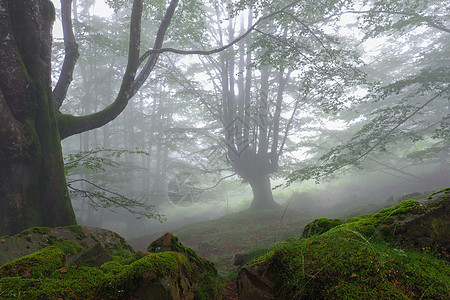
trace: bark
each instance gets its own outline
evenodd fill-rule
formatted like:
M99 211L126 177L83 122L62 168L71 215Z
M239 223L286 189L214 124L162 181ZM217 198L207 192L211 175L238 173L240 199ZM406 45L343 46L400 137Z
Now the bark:
M61 106L66 97L68 89L72 81L74 68L79 56L78 48L73 31L71 9L72 0L61 0L61 14L63 29L64 38L65 56L58 82L55 87L53 91L53 99L54 105L58 108Z
M53 105L50 74L51 68L51 29L54 19L54 7L49 0L0 0L0 138L1 142L0 147L0 235L17 233L31 226L54 226L75 224L75 218L66 186L60 140Z
M279 205L274 200L271 187L270 179L270 175L277 171L278 165L272 163L270 159L270 155L266 153L257 153L250 148L238 154L232 151L228 152L233 169L244 181L249 183L253 192L253 199L250 208L253 209L268 209L279 208Z
M274 200L271 187L270 178L268 174L263 174L251 179L249 183L252 189L254 198L251 204L250 209L258 210L263 209L275 209L280 207Z

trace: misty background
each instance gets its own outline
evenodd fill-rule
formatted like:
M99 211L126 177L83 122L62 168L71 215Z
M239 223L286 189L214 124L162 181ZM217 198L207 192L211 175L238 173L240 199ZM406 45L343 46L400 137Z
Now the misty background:
M67 166L67 178L78 223L111 229L128 238L166 231L194 222L214 219L248 209L254 196L247 175L238 168L256 161L235 163L246 155L248 148L257 153L266 146L267 155L277 153L276 170L268 172L275 203L296 211L301 217L346 217L374 212L414 192L425 194L448 186L450 176L448 70L450 63L450 40L448 34L424 24L397 31L374 34L359 25L358 14L343 14L321 24L311 32L299 23L291 31L269 20L260 28L261 34L252 34L226 51L208 56L162 54L151 77L115 120L100 128L65 139L62 144ZM74 28L81 55L76 68L69 98L61 108L62 112L80 115L93 113L108 105L117 93L127 57L129 8L116 6L111 9L100 0L76 0L73 7ZM211 1L200 7L201 2L181 6L164 47L191 49L208 49L227 44L248 29L263 13L243 10L231 15L224 1ZM146 11L147 19L143 23L143 44L152 45L163 7L156 3ZM54 60L55 81L63 60L63 41L55 23ZM248 144L241 152L238 135L248 129ZM261 53L251 52L255 44L266 50ZM251 116L247 124L244 120L247 106ZM235 150L236 160L230 160L230 148ZM235 117L228 122L232 109L236 109ZM261 132L268 132L266 141L261 140ZM235 98L234 107L223 105ZM439 88L445 93L433 98ZM261 106L261 95L265 95L265 106ZM291 54L301 46L303 50L295 55ZM245 105L239 110L240 96ZM326 79L326 73L334 75Z

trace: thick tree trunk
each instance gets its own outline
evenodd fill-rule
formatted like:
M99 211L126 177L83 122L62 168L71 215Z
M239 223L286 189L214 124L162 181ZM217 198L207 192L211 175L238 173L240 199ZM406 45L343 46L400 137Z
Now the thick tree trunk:
M0 0L0 138L1 142L0 147L0 235L17 233L31 226L53 226L75 224L76 222L65 182L64 169L58 129L53 108L50 73L51 69L51 29L54 18L54 8L49 0Z
M255 178L252 178L249 182L251 186L253 193L254 197L251 204L250 209L258 210L265 209L275 209L280 207L274 200L271 187L270 178L268 174L260 174L262 175Z

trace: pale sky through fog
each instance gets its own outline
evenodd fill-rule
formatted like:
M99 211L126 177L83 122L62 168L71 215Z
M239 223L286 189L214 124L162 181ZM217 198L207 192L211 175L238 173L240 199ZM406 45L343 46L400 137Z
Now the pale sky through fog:
M98 16L105 17L109 16L113 14L113 10L106 4L104 0L96 0L94 7L91 10L92 15L96 15ZM58 39L63 37L62 29L62 25L60 20L57 16L57 19L53 27L53 34L54 38ZM56 9L59 10L61 6L60 1L56 0L52 0L53 3Z

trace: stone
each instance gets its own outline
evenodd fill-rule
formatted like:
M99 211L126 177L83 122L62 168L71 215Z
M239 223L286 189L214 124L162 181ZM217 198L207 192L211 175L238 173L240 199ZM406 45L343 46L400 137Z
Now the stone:
M301 237L306 238L310 237L314 235L319 235L326 232L335 227L344 223L341 219L335 219L321 218L313 221L309 223L305 226Z
M151 243L147 248L147 251L152 253L156 253L175 250L172 246L172 240L174 236L172 233L168 232L156 240Z
M237 281L238 286L238 290L239 296L241 300L252 300L256 299L261 300L267 300L276 299L274 288L274 284L267 276L267 270L266 261L261 261L248 266L244 266L239 273Z
M102 247L99 242L92 247L73 257L69 259L68 264L71 265L77 265L93 267L99 267L103 264L110 261L114 260L112 256Z
M244 253L240 254L239 253L235 255L233 265L240 266L242 266L247 258L248 258L248 254Z
M124 238L112 231L89 226L80 226L76 225L56 228L37 227L31 228L13 236L0 237L0 266L10 262L16 259L36 252L41 250L47 246L52 245L57 242L67 240L75 242L85 249L93 248L98 243L111 255L117 255L124 251L133 254L134 250L127 244Z

